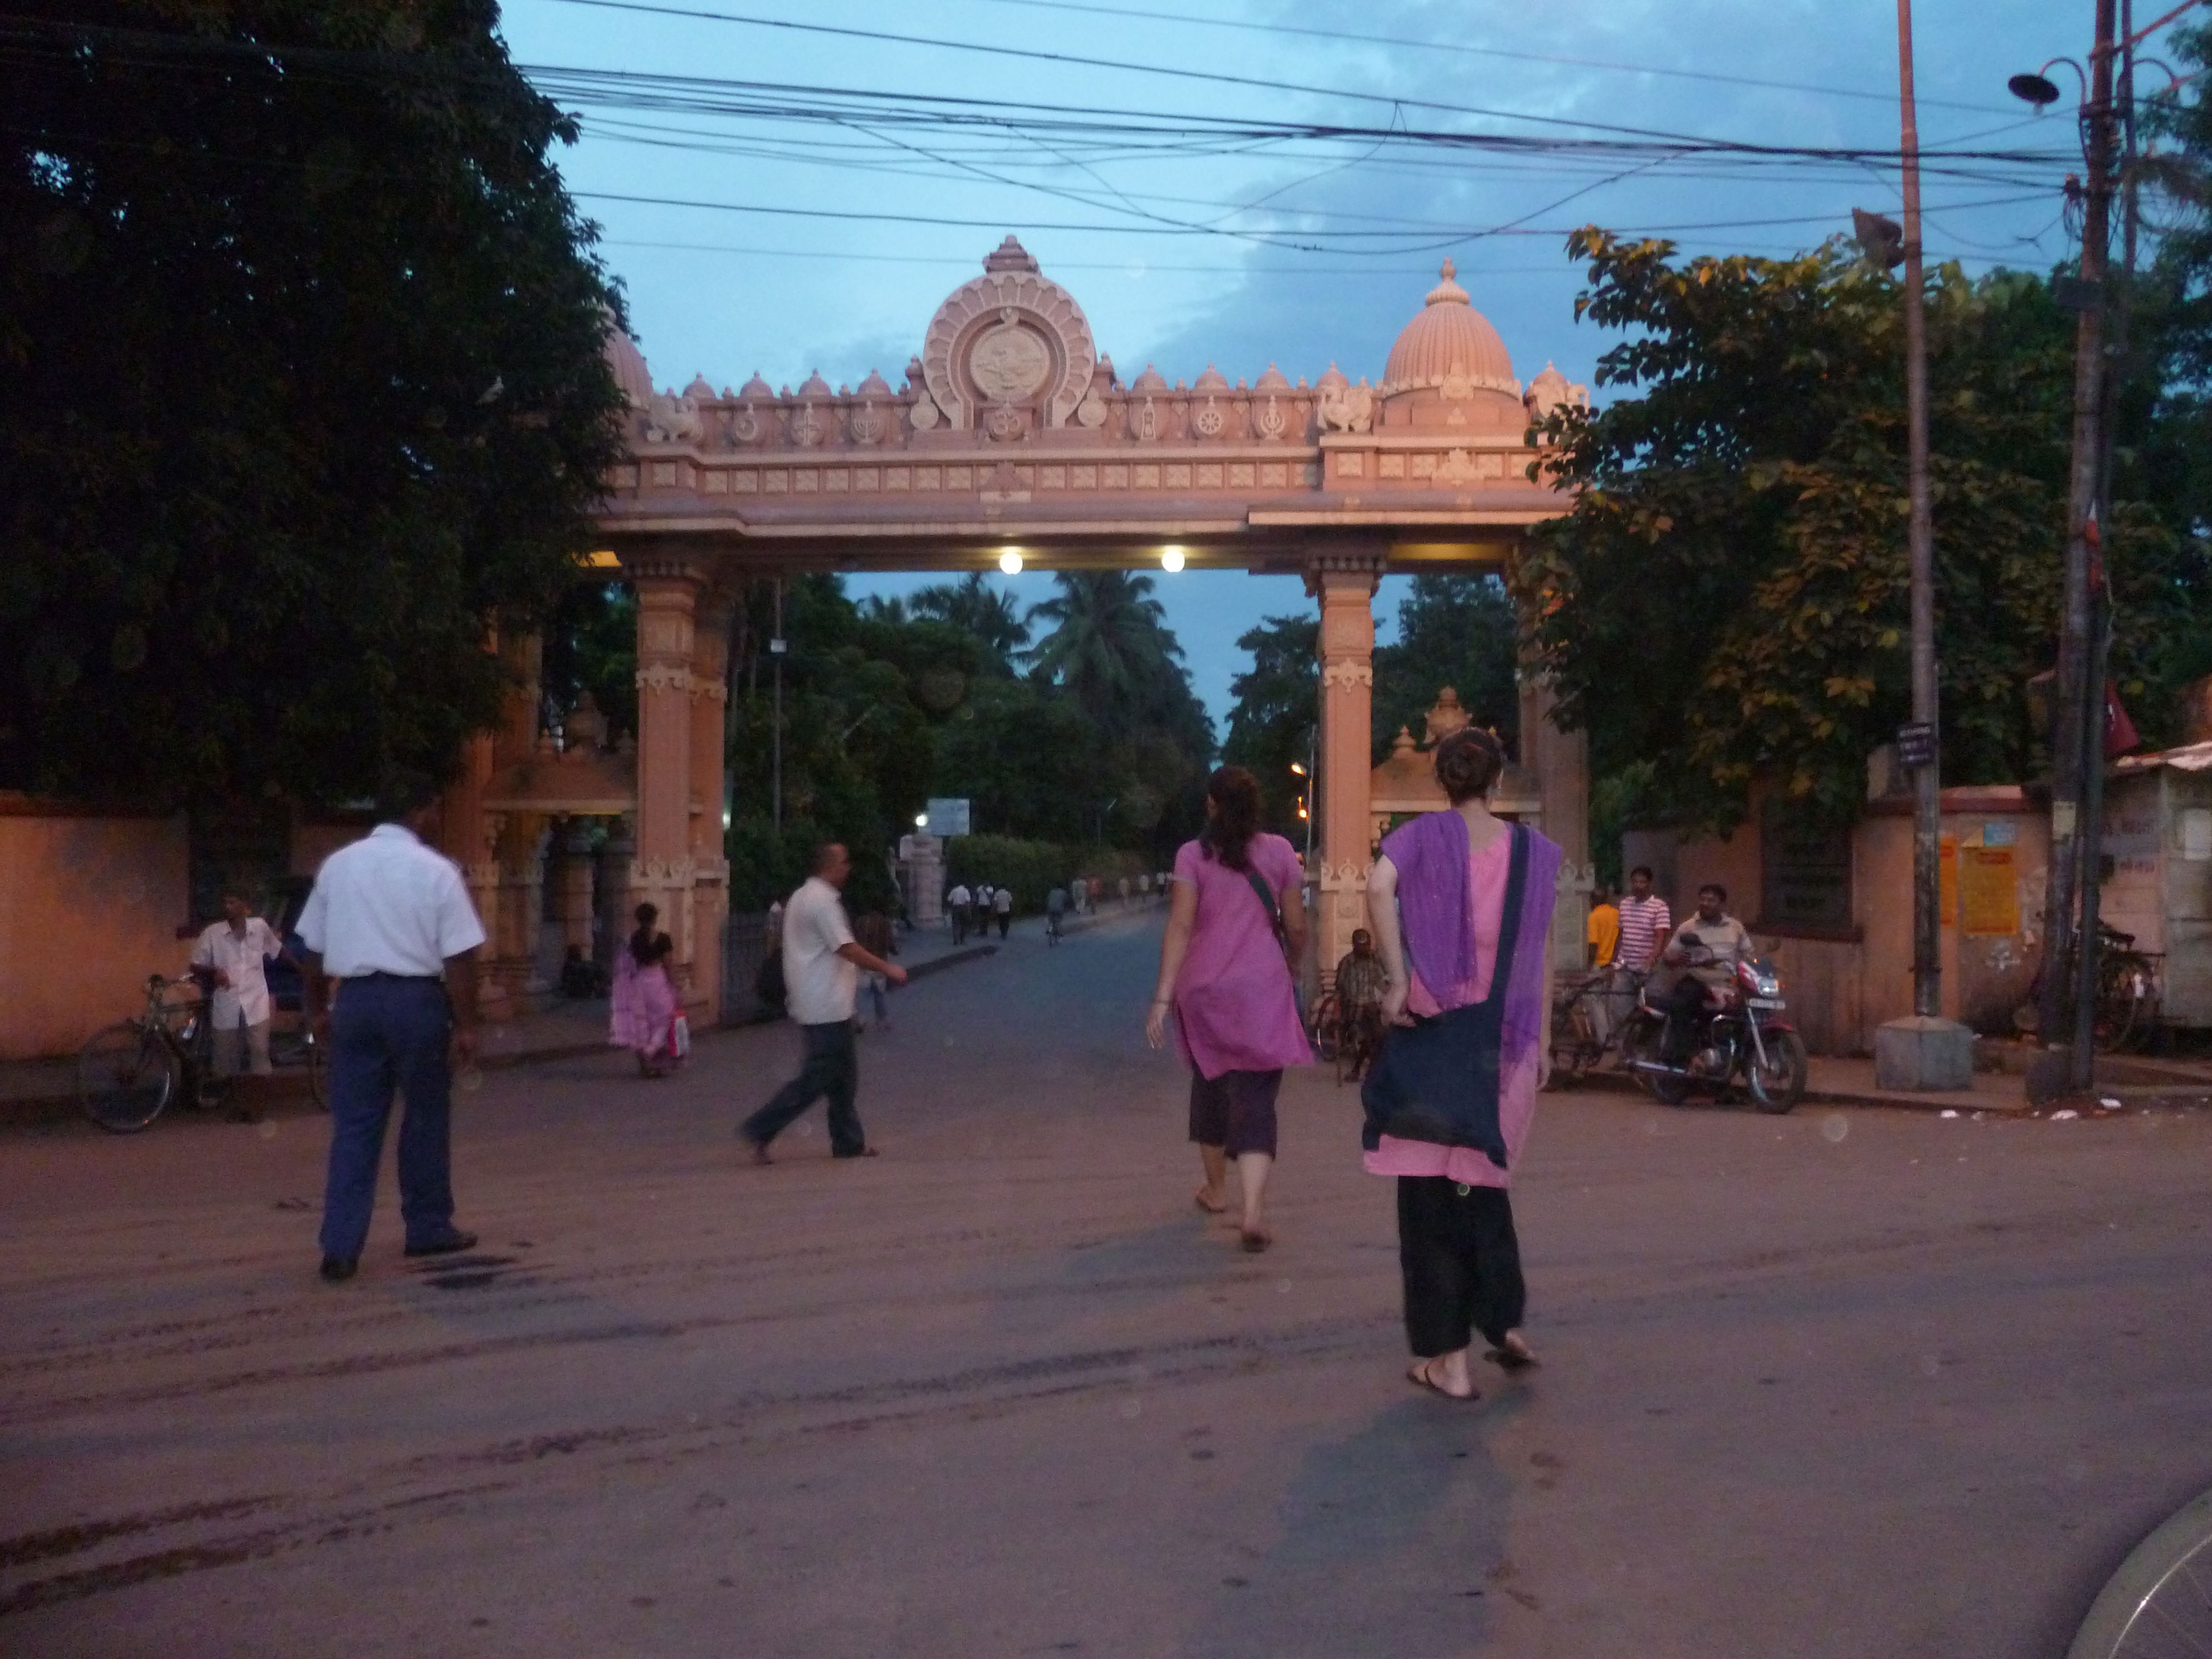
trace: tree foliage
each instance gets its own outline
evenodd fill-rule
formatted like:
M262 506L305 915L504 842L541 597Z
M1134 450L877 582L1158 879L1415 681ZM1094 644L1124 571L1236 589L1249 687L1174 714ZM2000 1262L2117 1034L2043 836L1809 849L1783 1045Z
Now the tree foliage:
M1863 797L1867 756L1909 713L1902 319L1898 285L1827 248L1791 259L1676 258L1670 243L1626 241L1592 227L1569 239L1589 273L1577 313L1626 336L1600 359L1599 382L1625 392L1600 412L1561 410L1542 429L1551 449L1535 470L1579 491L1572 512L1541 529L1510 576L1571 721L1590 728L1601 774L1645 763L1638 815L1719 827L1740 817L1750 781L1765 775L1813 808L1842 811ZM1974 281L1947 265L1928 284L1930 441L1945 775L1948 782L2017 781L2035 769L2024 686L2055 657L2071 386L2069 323L2039 279L2008 272ZM2163 643L2191 616L2191 550L2147 507L2121 503L2106 530L2118 607L2112 661L2120 678L2166 690Z
M1489 575L1424 574L1413 577L1412 592L1400 605L1396 639L1375 652L1372 717L1374 759L1380 763L1401 726L1425 741L1425 716L1443 689L1451 687L1476 724L1494 729L1510 744L1518 731L1516 623L1511 600L1499 579Z
M1306 780L1291 770L1293 765L1313 768L1319 693L1319 627L1316 617L1270 617L1237 639L1237 647L1251 653L1252 667L1231 680L1233 704L1223 760L1249 769L1260 779L1267 815L1267 827L1303 845L1305 827L1296 816L1306 793Z
M0 570L0 784L156 805L278 789L313 801L362 795L395 768L447 770L467 733L495 721L502 686L483 643L494 623L542 621L586 547L596 483L615 459L617 392L600 352L613 293L549 156L575 129L507 61L491 0L23 0L0 87L0 518L9 548Z

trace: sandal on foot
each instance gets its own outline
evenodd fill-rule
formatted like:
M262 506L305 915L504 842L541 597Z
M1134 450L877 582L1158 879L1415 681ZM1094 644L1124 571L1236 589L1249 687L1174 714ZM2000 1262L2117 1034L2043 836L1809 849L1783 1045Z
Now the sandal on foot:
M1431 1373L1432 1360L1419 1360L1410 1367L1407 1373L1408 1381L1417 1387L1433 1393L1460 1404L1477 1401L1480 1398L1479 1391L1471 1389L1465 1395L1454 1394L1436 1381Z
M1524 1347L1516 1348L1501 1346L1486 1350L1483 1357L1510 1375L1536 1367L1540 1363L1535 1356Z

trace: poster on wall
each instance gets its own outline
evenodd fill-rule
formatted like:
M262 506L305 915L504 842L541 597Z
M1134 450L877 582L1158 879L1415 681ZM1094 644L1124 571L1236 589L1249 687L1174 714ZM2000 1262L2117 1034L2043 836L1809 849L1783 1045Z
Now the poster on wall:
M2008 936L2020 933L2021 914L2014 848L2009 846L1960 848L1959 871L1959 895L1963 915L1963 932L1969 936Z
M1824 822L1808 814L1802 806L1771 799L1764 804L1761 818L1762 888L1759 926L1763 930L1844 933L1852 927L1850 831L1848 825Z

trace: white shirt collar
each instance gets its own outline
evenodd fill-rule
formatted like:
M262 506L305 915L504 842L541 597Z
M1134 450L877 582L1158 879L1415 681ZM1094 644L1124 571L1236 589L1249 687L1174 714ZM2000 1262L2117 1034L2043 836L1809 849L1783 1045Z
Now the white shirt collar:
M412 844L421 845L420 838L404 823L391 822L377 824L371 831L371 837L386 836L401 838Z

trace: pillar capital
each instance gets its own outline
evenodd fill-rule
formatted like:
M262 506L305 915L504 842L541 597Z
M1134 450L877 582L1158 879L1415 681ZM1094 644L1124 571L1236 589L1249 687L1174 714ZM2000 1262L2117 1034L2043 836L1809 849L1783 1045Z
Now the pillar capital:
M1388 565L1387 550L1380 547L1350 547L1309 552L1304 562L1304 574L1306 591L1310 597L1322 598L1330 593L1359 592L1364 599L1372 597Z

